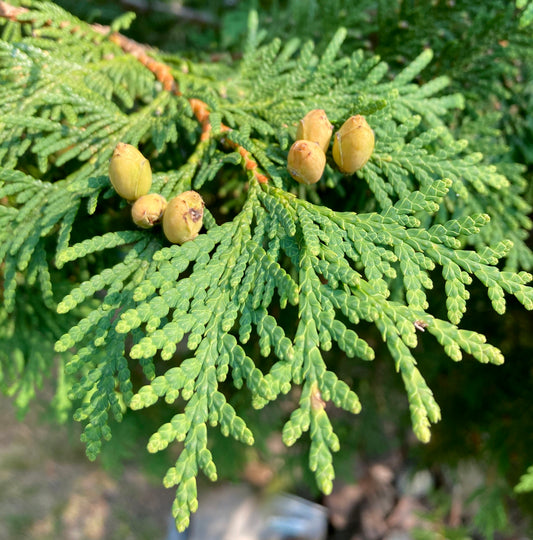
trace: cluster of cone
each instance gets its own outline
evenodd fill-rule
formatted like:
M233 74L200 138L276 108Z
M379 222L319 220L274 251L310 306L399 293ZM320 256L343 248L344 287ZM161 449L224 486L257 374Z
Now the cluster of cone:
M165 237L172 243L182 244L197 237L203 223L204 202L199 194L194 191L186 191L168 201L162 195L155 193L149 193L152 183L152 174L149 162L138 149L131 145L119 142L116 146L109 165L109 178L116 192L122 197L132 204L131 210L132 220L137 226L147 229L161 222Z
M333 131L333 126L329 121L324 110L320 109L314 109L305 115L300 121L297 129L296 140L289 150L287 162L288 171L297 182L310 185L319 181L323 174L326 163L326 153L328 149ZM363 116L356 115L350 117L335 134L332 151L333 158L340 171L346 174L352 174L364 166L374 151L374 133Z

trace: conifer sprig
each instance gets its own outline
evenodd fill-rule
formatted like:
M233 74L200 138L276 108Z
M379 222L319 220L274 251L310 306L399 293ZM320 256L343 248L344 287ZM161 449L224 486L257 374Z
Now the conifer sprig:
M161 399L170 404L180 399L184 408L150 437L148 451L156 452L179 440L184 448L163 482L178 488L173 513L181 530L197 507L196 478L201 471L213 481L218 475L208 444L208 428L215 427L243 444L254 444L244 413L234 408L220 386L230 378L237 392L245 384L253 407L261 408L297 386L301 389L298 405L283 428L283 441L291 446L308 431L310 441L309 464L322 491L330 492L334 476L333 455L341 446L330 417L332 405L357 415L364 405L348 383L328 366L326 353L335 347L349 358L372 362L375 352L357 328L362 321L375 327L385 342L406 389L414 431L420 440L429 441L431 424L440 420L440 409L415 362L418 333L425 329L455 362L465 353L481 362L502 363L502 353L480 334L458 327L468 306L469 288L474 278L482 283L496 312L504 313L506 293L533 310L529 273L500 270L499 264L514 248L508 237L524 238L529 223L518 174L509 178L446 128L450 110L464 105L462 96L440 94L449 82L445 76L419 85L415 78L432 60L432 52L424 51L392 79L385 63L358 50L348 57L339 53L346 32L341 28L319 56L313 43L274 40L266 44L253 14L250 19L249 37L242 61L227 66L226 79L219 80L220 67L192 66L186 74L159 55L112 32L128 21L119 21L106 33L76 19L52 4L28 2L8 14L2 1L0 14L11 19L0 42L0 76L8 82L0 92L0 107L7 112L0 119L0 260L2 264L4 313L16 312L22 280L39 284L52 321L52 309L76 320L55 342L55 352L65 354L64 374L71 380L68 397L78 405L74 416L85 424L83 438L92 459L111 435L109 416L120 420L126 408L148 408ZM169 246L157 231L128 230L123 220L100 217L125 213L107 178L107 163L118 140L143 147L155 170L153 187L168 198L191 188L207 193L206 231L190 243ZM285 166L297 120L314 107L324 108L337 128L351 114L365 114L376 133L376 150L364 168L352 177L342 177L330 159L320 188L297 189ZM50 271L72 268L71 262L91 260L91 276L82 279L55 305ZM432 290L442 275L447 315L437 318ZM328 207L351 190L359 194L357 206ZM139 365L145 377L143 386L135 387L130 374ZM281 323L286 312L297 314L294 326ZM267 362L249 353L254 342ZM506 219L501 219L498 200L505 200ZM10 355L2 352L2 366Z

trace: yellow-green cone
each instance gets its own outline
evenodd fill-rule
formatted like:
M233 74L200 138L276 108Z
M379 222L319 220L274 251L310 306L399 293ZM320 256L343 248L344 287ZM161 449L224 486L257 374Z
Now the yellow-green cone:
M326 156L320 147L317 143L304 140L297 140L291 147L288 154L287 163L287 168L292 177L298 182L309 185L318 182L323 174L326 162Z
M134 223L141 228L151 228L157 223L161 221L167 205L166 199L162 196L155 193L140 196L132 206L131 213Z
M334 160L341 171L348 174L352 174L364 166L373 153L375 140L373 131L368 124L363 116L357 115L349 118L335 134L332 152Z
M149 192L152 182L152 174L149 161L145 158L139 150L130 144L119 142L116 146L109 165L109 175L111 183L118 194L125 199L129 201L134 201Z
M163 231L167 239L172 243L182 244L197 237L200 230L203 224L204 202L200 195L194 191L186 191L175 197L169 201L163 217Z
M307 113L299 123L297 129L296 140L305 140L317 143L325 154L327 152L329 145L333 129L333 125L330 123L324 110L320 109L314 109Z

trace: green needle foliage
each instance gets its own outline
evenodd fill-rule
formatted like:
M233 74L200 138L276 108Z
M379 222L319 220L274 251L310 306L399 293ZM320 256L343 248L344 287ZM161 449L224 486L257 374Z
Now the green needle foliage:
M432 50L423 50L396 74L382 60L360 49L347 54L340 51L347 32L342 27L318 53L312 41L269 39L252 11L242 59L220 63L201 63L150 49L149 55L169 66L182 95L164 90L151 71L107 37L132 22L129 15L117 20L108 32L84 22L49 2L25 2L17 21L3 21L0 49L0 253L2 284L0 382L26 406L41 378L59 357L58 411L74 403L74 418L83 422L88 456L93 460L111 434L110 419L120 420L127 409L147 408L162 400L180 409L149 438L148 450L155 453L178 441L182 450L163 482L177 489L173 512L179 529L184 529L197 506L196 481L200 472L213 481L218 475L208 441L212 427L249 446L255 437L231 396L240 391L254 408L261 408L299 386L299 402L283 427L283 441L290 446L309 433L309 465L322 492L330 493L334 476L333 454L341 449L330 414L333 406L357 415L364 404L339 373L327 366L327 351L335 350L356 362L373 360L375 353L364 332L370 326L378 331L403 382L416 437L426 443L441 411L415 362L419 333L426 330L454 362L469 354L479 362L501 364L504 356L482 334L460 327L474 279L484 286L493 309L503 315L509 295L533 310L533 289L528 287L533 256L526 243L530 223L523 166L497 163L451 129L449 121L465 104L461 94L446 92L451 79L444 75L421 82L420 75L432 62ZM150 160L155 175L152 190L169 198L189 189L199 190L206 202L205 232L183 246L169 245L159 230L135 230L126 204L113 192L107 174L108 162L119 140L139 147ZM336 129L352 114L364 114L376 135L375 151L367 165L352 177L343 177L330 159L320 184L310 187L297 186L286 169L286 158L300 118L313 108L323 108ZM191 97L208 103L212 132L205 139L190 107ZM270 181L261 184L237 148L245 149Z

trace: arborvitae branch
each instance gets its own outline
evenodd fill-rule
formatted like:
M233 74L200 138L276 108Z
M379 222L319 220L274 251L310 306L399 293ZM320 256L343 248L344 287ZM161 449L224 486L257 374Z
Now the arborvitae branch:
M508 236L524 239L529 223L518 174L508 177L447 128L450 110L464 105L460 94L440 95L448 83L446 76L419 85L414 79L432 60L431 50L424 51L393 78L386 64L360 50L347 57L339 54L346 31L341 28L319 56L312 43L276 40L265 44L253 15L245 54L241 62L227 67L192 65L186 73L158 54L116 33L103 33L45 2L25 2L29 9L0 6L0 14L13 20L0 45L0 75L6 82L0 94L3 115L0 121L0 256L3 278L4 317L17 309L20 294L38 281L45 304L54 307L50 273L75 260L91 259L91 274L77 282L56 307L60 314L72 313L68 329L54 328L55 350L66 355L65 373L74 380L68 396L78 404L75 417L85 423L84 439L91 459L110 436L109 415L120 421L126 407L137 409L182 398L183 409L153 434L147 448L154 453L177 441L183 442L183 451L164 479L166 486L178 485L173 513L181 530L197 507L196 478L200 471L213 480L218 476L208 444L208 426L219 426L222 433L246 444L253 444L253 433L219 387L230 375L236 390L246 384L253 406L260 408L300 385L299 404L283 428L283 440L290 446L309 431L309 463L323 492L330 492L334 475L332 455L340 446L326 401L357 415L362 408L358 396L326 362L326 352L336 346L348 357L371 362L375 350L356 330L362 320L374 326L381 335L405 386L414 430L420 441L430 440L430 425L440 419L440 409L416 364L414 352L421 330L431 334L455 362L466 352L481 362L502 363L503 355L480 334L458 327L468 306L469 287L475 276L483 285L496 312L505 312L505 292L533 310L531 275L501 270L498 263L514 249ZM124 230L124 221L116 218L124 207L112 190L107 175L107 163L118 140L142 147L155 172L153 188L169 198L193 187L206 193L206 232L181 246L167 244L157 231ZM286 168L287 150L294 137L296 123L310 108L323 108L337 128L350 114L365 114L376 135L376 148L369 162L352 177L342 177L330 159L320 187L296 188ZM435 316L433 288L439 272L444 280L447 320ZM135 389L130 374L134 366L141 367L146 383ZM274 358L269 364L252 357L248 344L256 339L261 356ZM293 327L280 324L279 312L297 313ZM354 196L338 211L333 201ZM188 354L177 353L179 344L187 345ZM2 352L2 366L9 361L9 353Z

